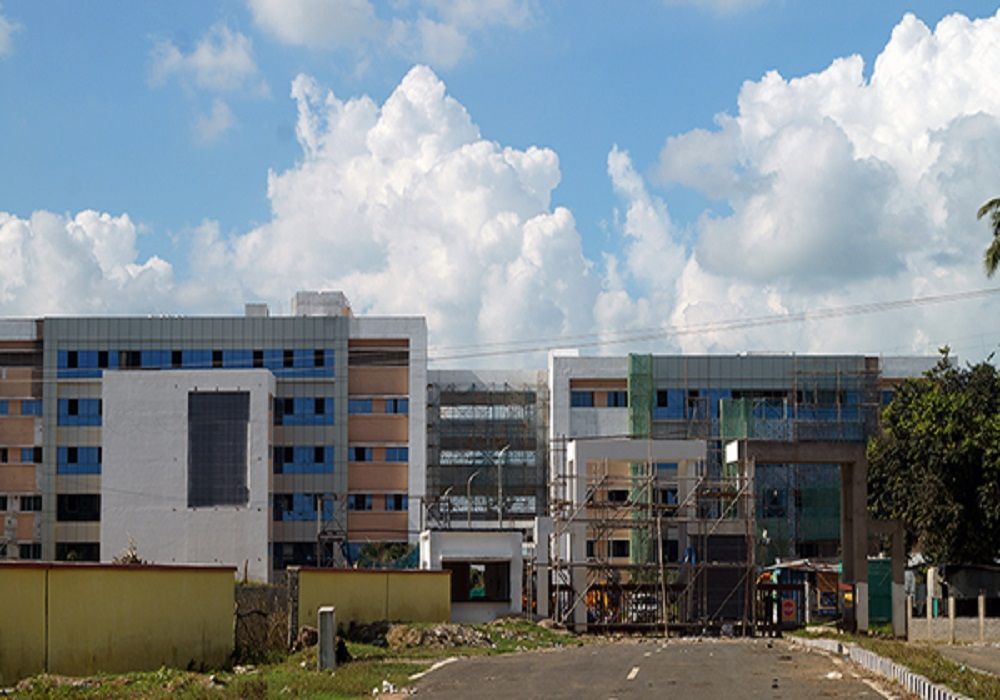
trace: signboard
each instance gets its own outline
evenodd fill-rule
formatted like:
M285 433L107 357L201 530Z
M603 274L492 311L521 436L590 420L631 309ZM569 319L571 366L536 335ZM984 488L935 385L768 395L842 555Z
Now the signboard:
M783 598L781 605L781 621L791 621L795 620L796 614L796 604L794 599L790 598Z

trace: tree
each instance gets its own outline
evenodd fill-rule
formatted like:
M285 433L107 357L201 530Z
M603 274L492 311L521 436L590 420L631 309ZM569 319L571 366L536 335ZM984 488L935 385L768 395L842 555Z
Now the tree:
M992 277L1000 264L1000 198L993 198L984 204L977 212L977 219L981 219L988 214L990 215L990 224L992 229L993 239L984 254L984 264L987 276Z
M909 380L900 386L883 415L881 433L868 444L870 510L879 518L899 518L905 525L909 545L921 552L930 563L994 563L1000 555L1000 372L987 361L962 368L950 359L946 347L938 364L922 378Z

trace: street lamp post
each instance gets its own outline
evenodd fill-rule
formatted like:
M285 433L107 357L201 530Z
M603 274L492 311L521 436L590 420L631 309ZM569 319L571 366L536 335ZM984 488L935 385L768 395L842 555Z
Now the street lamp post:
M480 473L481 469L476 469L470 476L467 481L467 501L466 505L467 513L467 526L471 531L471 520L472 522L471 514L472 510L471 491L471 485L474 478Z
M503 463L506 453L509 449L511 445L507 444L499 452L497 456L498 495L498 501L497 505L498 515L498 527L502 529L503 513Z

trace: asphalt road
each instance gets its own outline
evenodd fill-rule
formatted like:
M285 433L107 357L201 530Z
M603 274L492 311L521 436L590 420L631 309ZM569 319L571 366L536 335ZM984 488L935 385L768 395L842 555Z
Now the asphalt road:
M799 650L779 641L755 640L686 640L665 642L650 640L587 645L582 647L491 657L463 659L431 672L416 685L419 697L447 699L451 698L514 699L533 698L612 699L659 697L738 700L744 698L880 698L879 693L826 655Z
M994 646L974 645L946 646L942 645L936 647L941 654L953 661L987 673L1000 676L1000 648Z

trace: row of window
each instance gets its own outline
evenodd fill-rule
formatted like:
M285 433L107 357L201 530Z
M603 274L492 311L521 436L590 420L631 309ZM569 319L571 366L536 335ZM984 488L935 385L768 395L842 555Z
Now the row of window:
M275 425L299 426L304 425L334 425L334 399L330 397L289 397L287 398L275 398L274 403L273 421Z
M11 402L5 399L0 401L0 416L16 415L27 416L42 416L42 399L24 399L14 403L20 403L20 414L11 413Z
M56 542L56 561L100 561L100 548L99 543L62 543ZM42 543L23 543L18 545L18 557L22 560L40 560L42 556ZM7 546L0 543L0 559L7 557Z
M102 454L102 448L89 446L68 446L57 448L57 474L101 474Z
M381 496L374 496L370 494L348 494L347 501L347 506L349 511L373 511L377 499L382 500ZM384 497L384 510L389 512L404 511L408 510L408 496L405 494L386 494Z
M604 406L611 408L624 408L628 407L628 393L624 390L616 390L604 392L597 392L590 390L573 390L571 393L571 407L576 408L588 408L596 406L595 399L596 395L605 394L605 400Z
M13 512L17 511L26 512L38 512L42 510L42 496L37 494L29 495L10 495L0 494L0 512Z
M20 450L20 463L25 464L41 464L43 455L42 447L38 446L13 448L4 447L0 447L0 464L6 464L10 462L11 455L11 450Z
M102 425L103 403L101 399L91 398L71 398L67 399L59 399L57 411L57 423L61 426L98 426Z
M389 398L377 401L369 398L367 399L348 399L348 410L350 414L357 415L374 414L376 408L381 408L379 412L387 414L408 414L408 399L404 398ZM377 403L383 404L379 407Z
M348 451L348 459L352 462L369 462L374 461L374 447L367 447L351 446ZM408 462L408 447L384 447L384 462Z
M334 450L332 445L319 445L317 446L274 446L273 451L273 473L278 474L311 474L334 473Z
M631 554L631 544L629 540L623 539L610 540L608 547L604 547L602 553L612 558L628 558ZM664 561L674 563L679 562L679 546L677 540L662 539L663 557ZM591 559L597 556L596 552L597 548L594 540L588 540L586 543L586 556Z
M197 369L226 368L239 369L262 368L271 370L277 377L334 377L334 351L329 349L241 349L233 350L193 349L189 350L92 351L76 350L60 351L57 356L57 372L59 377L68 378L99 377L104 369Z

